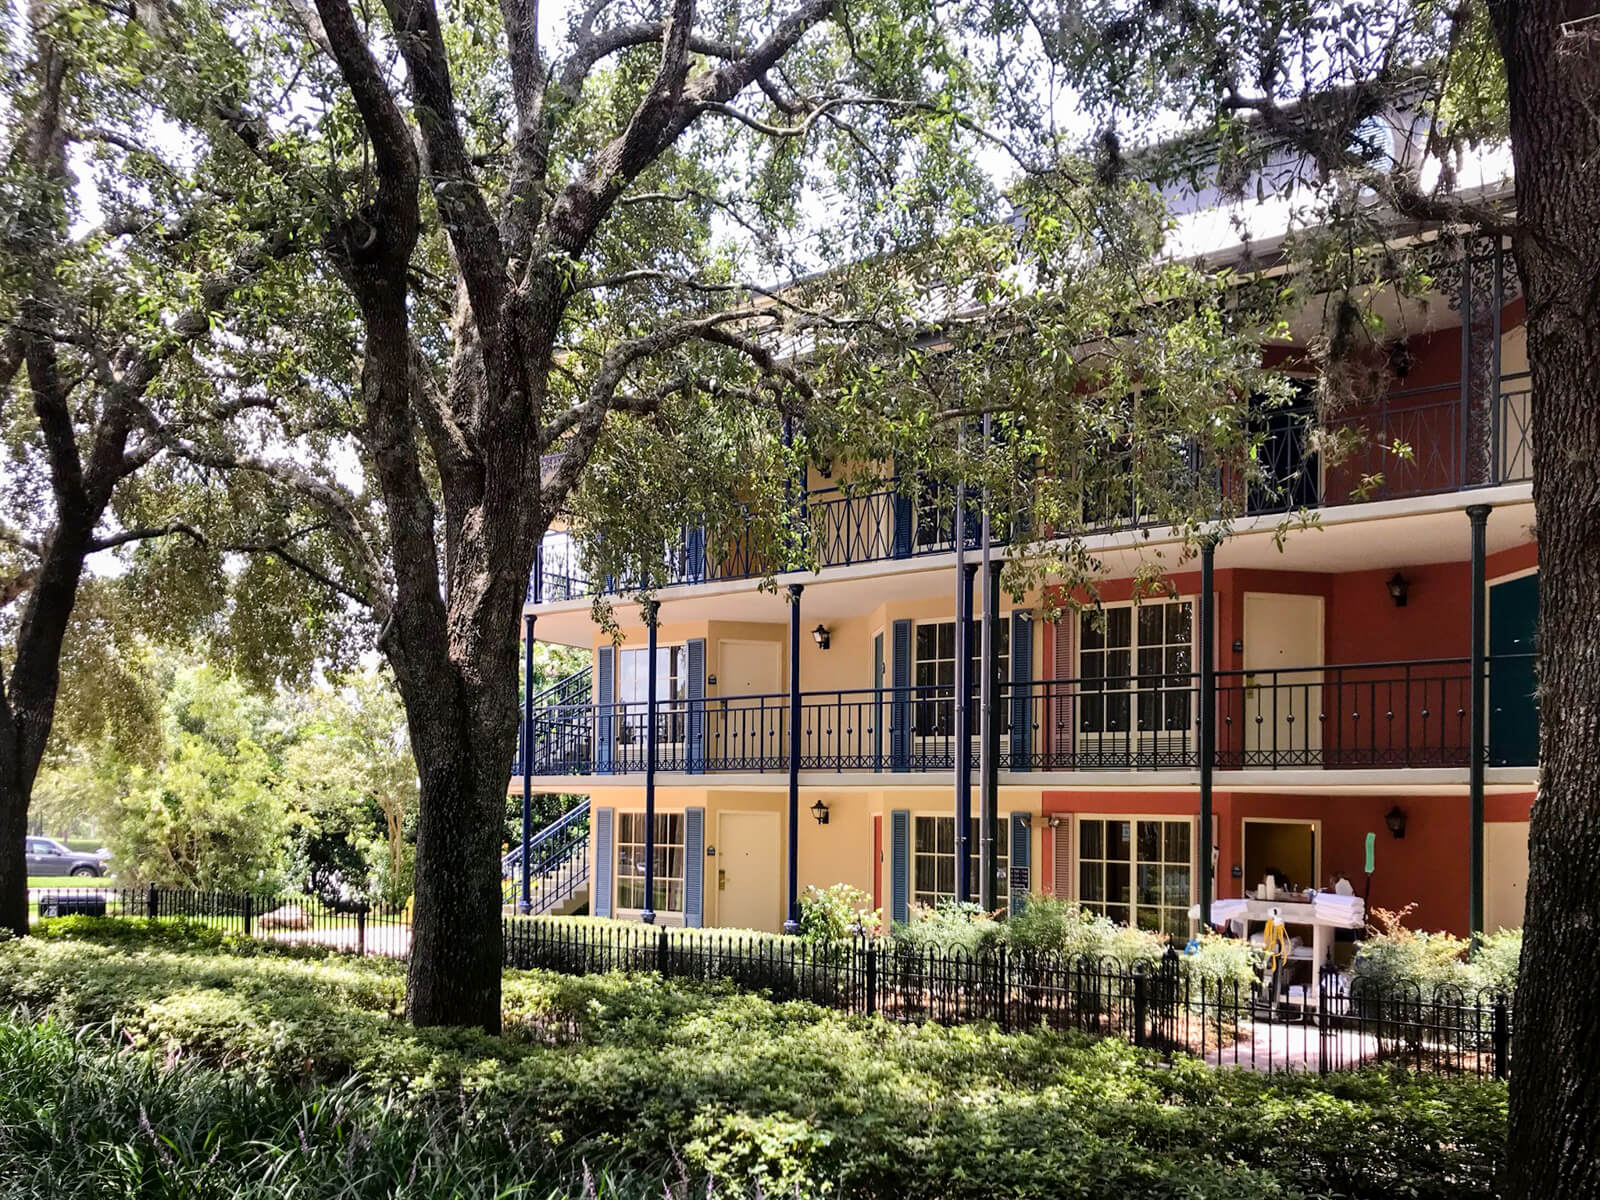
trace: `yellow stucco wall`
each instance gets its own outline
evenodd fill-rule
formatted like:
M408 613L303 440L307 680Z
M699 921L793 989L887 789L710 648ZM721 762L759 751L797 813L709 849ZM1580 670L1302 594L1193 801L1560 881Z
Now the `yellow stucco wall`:
M889 814L902 809L914 815L949 816L953 805L953 788L834 789L822 785L801 788L798 853L800 890L846 882L871 896L876 889L886 910L890 897ZM760 812L775 814L777 835L770 854L771 869L778 880L777 905L763 927L775 932L782 926L787 885L787 795L782 788L762 789L662 786L657 788L656 811L678 813L692 807L704 807L707 854L704 864L705 896L704 922L710 927L721 923L716 853L723 813ZM1009 838L1009 814L1028 811L1034 818L1030 831L1033 892L1041 890L1041 790L1002 786L999 797L1001 838ZM618 812L643 812L644 794L642 786L594 789L591 794L593 807ZM820 799L829 807L829 824L819 826L809 809ZM882 820L882 855L874 855L874 818ZM661 924L679 924L681 915L663 915ZM590 880L596 879L596 863L591 859ZM637 914L614 911L613 915L629 917Z

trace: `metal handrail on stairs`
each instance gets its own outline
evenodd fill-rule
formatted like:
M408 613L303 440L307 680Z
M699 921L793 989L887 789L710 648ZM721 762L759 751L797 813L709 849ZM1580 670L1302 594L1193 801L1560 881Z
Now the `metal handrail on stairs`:
M532 838L528 846L530 883L529 912L535 914L546 913L573 897L588 878L588 853L590 833L590 800L584 799ZM502 858L502 877L505 882L505 903L519 903L521 893L521 847L517 846Z

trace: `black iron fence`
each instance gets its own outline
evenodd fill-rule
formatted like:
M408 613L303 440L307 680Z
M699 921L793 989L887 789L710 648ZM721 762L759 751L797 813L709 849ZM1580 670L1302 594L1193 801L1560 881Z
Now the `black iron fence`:
M1509 1074L1512 996L1496 989L1468 992L1456 987L1383 986L1325 971L1320 987L1286 986L1277 999L1259 984L1215 977L1196 961L1169 949L1158 961L1128 964L1118 960L1011 951L1002 946L986 952L913 948L884 939L861 939L828 947L776 936L512 918L505 923L505 965L575 974L648 971L667 978L724 983L784 1000L803 1000L855 1014L913 1023L991 1023L1010 1032L1041 1029L1118 1038L1168 1054L1193 1054L1213 1064L1272 1071L1337 1071L1382 1062L1421 1071L1503 1078Z
M1514 997L1500 990L1382 984L1325 970L1320 985L1288 978L1264 984L1221 974L1203 960L1169 950L1158 960L1133 962L996 948L980 952L912 947L892 940L861 937L830 945L759 933L674 929L549 917L508 917L503 920L503 963L509 969L540 969L575 975L643 971L674 979L721 983L781 1000L804 1000L852 1014L910 1023L991 1023L1007 1031L1045 1030L1121 1038L1169 1056L1189 1053L1213 1064L1269 1071L1333 1071L1380 1063L1429 1072L1503 1078L1509 1076ZM150 889L45 889L32 894L39 919L75 914L181 921L262 940L324 947L336 952L404 958L411 948L409 914L403 907L323 901L313 897Z
M1466 658L1314 666L1216 673L1216 767L1239 770L1465 767L1470 762L1470 668ZM1100 677L1003 683L997 696L1002 771L1198 769L1200 680L1195 673ZM913 686L803 693L798 751L801 769L874 772L950 770L959 763L954 687ZM655 762L658 771L771 772L787 770L789 758L789 698L785 693L657 702ZM538 710L534 717L535 773L543 776L641 773L648 763L650 723L645 702L605 704L563 704ZM1497 693L1493 668L1530 655L1496 655L1489 664L1491 719L1511 706L1534 705L1533 697ZM1530 765L1503 747L1489 756L1492 766ZM969 766L977 766L976 738L965 747Z

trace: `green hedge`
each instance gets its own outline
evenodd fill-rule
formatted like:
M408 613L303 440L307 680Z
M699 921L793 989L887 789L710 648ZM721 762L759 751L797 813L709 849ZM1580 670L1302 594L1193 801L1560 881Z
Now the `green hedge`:
M1188 1061L1169 1069L1123 1044L978 1028L905 1027L709 987L635 977L507 973L505 1035L411 1028L400 1021L404 966L380 961L229 953L228 940L120 923L111 942L86 920L51 938L0 942L0 1010L115 1031L116 1043L16 1028L0 1036L0 1177L39 1195L190 1195L150 1183L215 1151L225 1157L213 1195L329 1195L341 1144L366 1181L346 1194L490 1195L536 1178L547 1195L604 1166L618 1194L657 1196L675 1178L717 1195L993 1198L1048 1195L1108 1197L1487 1197L1505 1123L1502 1085L1369 1074L1320 1081L1212 1070ZM411 1159L442 1173L432 1192L405 1183ZM105 1185L116 1162L142 1187ZM82 1172L104 1186L48 1187ZM276 1183L262 1172L262 1154L281 1164ZM308 1112L304 1139L293 1119Z

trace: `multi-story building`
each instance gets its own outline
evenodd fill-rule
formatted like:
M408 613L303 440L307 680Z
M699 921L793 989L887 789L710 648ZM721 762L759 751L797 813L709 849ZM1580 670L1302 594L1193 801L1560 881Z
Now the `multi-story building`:
M1538 604L1523 308L1502 249L1485 244L1404 315L1409 335L1393 348L1392 390L1334 418L1366 435L1364 451L1334 465L1317 463L1301 433L1316 416L1309 406L1263 413L1267 478L1241 499L1247 513L1215 548L1208 590L1192 558L1170 575L1171 597L1132 601L1132 576L1141 555L1173 540L1124 509L1088 542L1105 569L1096 608L1047 620L1049 595L1004 596L947 493L916 501L888 480L876 493L844 492L814 471L800 512L821 569L777 575L778 595L759 587L766 565L688 533L650 625L637 602L617 597L621 645L600 632L564 534L548 535L528 604L541 640L591 649L593 668L537 699L527 743L532 790L588 793L589 835L535 909L652 918L661 923L779 930L807 885L854 884L897 920L912 906L979 892L979 811L998 812L1000 896L1059 895L1117 920L1187 936L1209 846L1215 896L1238 895L1268 873L1305 886L1344 872L1376 907L1416 906L1411 923L1454 931L1520 925L1538 741L1532 651ZM966 737L960 692L994 669L995 772L984 780L975 682ZM1314 509L1316 524L1279 538L1284 511ZM1285 372L1299 374L1304 338L1273 350ZM996 614L986 661L977 617L988 605ZM1375 871L1364 878L1367 835L1376 834Z

